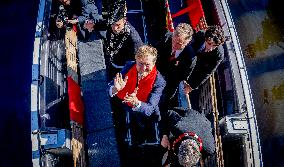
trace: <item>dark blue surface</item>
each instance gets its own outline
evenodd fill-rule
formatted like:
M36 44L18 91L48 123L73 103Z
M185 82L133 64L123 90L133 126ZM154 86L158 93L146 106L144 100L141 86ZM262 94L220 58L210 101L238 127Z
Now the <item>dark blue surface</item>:
M186 4L182 3L182 1L173 0L169 0L170 10L171 13L174 14L175 14L181 10L187 7ZM189 19L188 14L184 14L182 15L181 15L175 18L173 18L173 23L175 28L179 23L189 23Z
M278 55L272 55L269 57L262 58L260 59L256 62L251 63L247 65L247 69L249 69L248 73L249 77L254 78L258 77L258 76L263 74L263 73L275 71L279 70L284 69L284 54L280 54Z
M1 89L0 98L0 109L1 113L0 130L1 134L0 141L1 158L0 156L0 167L20 167L32 166L31 161L30 117L30 93L31 75L33 46L37 12L39 1L37 0L32 1L28 0L21 0L4 1L6 0L0 2L0 18L1 22L0 31L0 57L1 55L0 66Z
M132 14L128 14L127 17L127 18L130 23L136 30L139 34L143 42L145 42L145 40L147 37L145 38L143 25L142 14L140 13L130 13Z

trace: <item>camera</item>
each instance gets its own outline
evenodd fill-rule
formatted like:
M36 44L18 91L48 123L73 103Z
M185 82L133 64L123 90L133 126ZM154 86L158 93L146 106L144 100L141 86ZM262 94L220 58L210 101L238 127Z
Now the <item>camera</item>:
M59 7L59 11L57 17L57 21L62 21L63 22L63 26L68 28L68 15L66 10L63 5L60 5Z

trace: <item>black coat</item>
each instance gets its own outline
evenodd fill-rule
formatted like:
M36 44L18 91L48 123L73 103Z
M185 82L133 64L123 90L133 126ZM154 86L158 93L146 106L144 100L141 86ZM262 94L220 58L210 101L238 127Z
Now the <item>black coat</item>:
M115 64L119 66L123 66L125 65L127 61L134 61L135 59L135 54L139 46L143 45L141 38L135 28L128 22L127 21L127 25L129 28L129 34L121 47L122 48L119 48L118 52L111 57L106 57L108 60ZM105 46L106 48L108 44L109 46L110 37L111 39L112 30L110 26L108 26L107 29L106 33ZM123 39L124 35L125 34L118 34L120 35L116 35L117 40L120 41ZM106 56L110 56L107 52L106 55Z
M186 80L190 75L195 65L196 59L194 50L190 44L185 47L178 57L174 60L170 61L171 54L172 50L172 38L170 34L166 39L159 44L158 49L158 54L157 67L163 76L164 75L167 82L167 87L170 89L176 89L181 81Z
M190 76L186 80L193 89L198 89L200 85L201 85L208 79L211 74L215 72L217 68L220 64L224 58L224 50L222 46L220 46L213 50L209 52L200 51L201 46L204 44L205 40L205 33L201 31L194 35L193 41L191 45L194 50L195 50L197 58L195 66Z

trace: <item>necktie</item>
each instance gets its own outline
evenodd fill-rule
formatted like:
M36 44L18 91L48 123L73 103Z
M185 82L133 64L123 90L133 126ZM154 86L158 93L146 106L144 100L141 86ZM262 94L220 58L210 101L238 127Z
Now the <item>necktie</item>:
M170 58L170 61L174 60L175 58L176 51L173 51Z

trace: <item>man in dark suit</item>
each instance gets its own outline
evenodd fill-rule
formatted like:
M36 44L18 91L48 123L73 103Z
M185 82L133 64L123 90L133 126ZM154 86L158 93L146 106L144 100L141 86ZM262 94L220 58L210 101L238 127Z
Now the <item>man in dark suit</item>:
M185 92L186 94L194 90L190 95L191 102L193 109L199 110L198 106L199 92L198 88L210 77L210 75L214 73L224 58L224 51L222 45L225 41L224 32L220 26L209 26L206 31L200 31L193 35L193 40L191 45L194 49L196 54L196 58L197 58L195 66L192 72L188 77L184 83L185 87Z
M165 97L163 98L165 101L165 105L169 104L169 107L173 106L177 106L176 101L174 97L176 94L177 89L180 82L187 79L193 69L195 65L195 53L193 49L190 44L192 39L193 31L192 27L188 24L184 23L180 23L175 29L173 33L166 35L166 40L162 41L159 45L158 50L159 55L157 67L165 77L167 82L167 85L165 89Z
M214 73L217 68L220 64L224 58L224 51L222 46L220 46L224 43L225 39L223 31L221 27L219 26L209 26L207 30L205 31L200 31L193 35L193 41L191 45L194 49L196 53L197 59L195 67L191 74L187 79L187 82L191 89L196 89L206 81L212 73Z
M155 124L160 121L159 101L166 83L159 71L157 70L155 65L157 57L157 50L150 46L144 45L139 47L135 56L136 62L128 62L120 73L117 74L110 86L109 93L112 98L112 106L114 119L117 135L117 140L120 146L121 156L125 156L125 149L122 145L134 147L142 144L146 141L152 143L159 141L157 131ZM132 160L136 158L141 158L144 156L135 156L130 154L130 156L134 156ZM137 164L141 160L137 160ZM127 126L131 129L126 128Z

